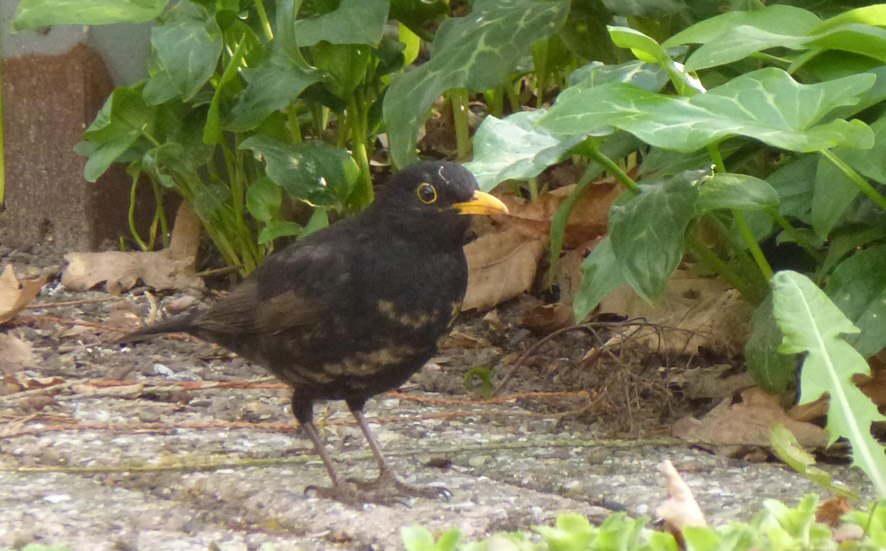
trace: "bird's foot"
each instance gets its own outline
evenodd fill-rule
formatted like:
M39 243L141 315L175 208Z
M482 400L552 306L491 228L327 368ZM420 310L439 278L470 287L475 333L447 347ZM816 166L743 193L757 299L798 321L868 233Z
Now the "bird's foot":
M383 472L377 479L370 481L366 481L351 479L347 479L360 491L383 495L389 495L395 497L416 497L436 499L443 498L448 500L452 493L444 487L436 486L412 486L402 482L389 472Z
M390 505L399 504L408 505L404 500L404 495L395 493L381 489L369 488L363 488L349 481L329 487L324 487L312 485L307 486L304 491L305 495L312 494L322 498L334 500L349 505L359 506L369 503L384 505Z

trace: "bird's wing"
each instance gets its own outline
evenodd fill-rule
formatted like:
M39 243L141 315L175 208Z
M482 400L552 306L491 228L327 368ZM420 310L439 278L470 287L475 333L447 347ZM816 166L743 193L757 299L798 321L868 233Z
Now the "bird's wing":
M218 301L209 309L198 314L192 323L199 328L213 332L230 333L271 333L302 326L312 325L334 308L339 297L349 292L351 281L345 254L332 242L306 240L265 259L259 268L229 294Z

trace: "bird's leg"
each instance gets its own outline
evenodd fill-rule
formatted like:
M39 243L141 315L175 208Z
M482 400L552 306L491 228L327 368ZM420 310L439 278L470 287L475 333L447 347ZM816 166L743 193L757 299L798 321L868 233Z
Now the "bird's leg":
M405 484L397 478L384 456L370 429L363 413L364 400L359 401L351 400L346 403L363 433L377 462L379 470L379 476L376 480L367 482L363 481L348 480L356 484L358 488L364 491L375 492L385 495L399 496L427 497L431 498L448 497L452 494L444 487L416 487Z

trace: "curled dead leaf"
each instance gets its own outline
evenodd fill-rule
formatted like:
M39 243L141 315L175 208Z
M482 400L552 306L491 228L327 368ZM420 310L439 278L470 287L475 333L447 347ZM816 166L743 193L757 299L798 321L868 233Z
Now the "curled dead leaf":
M656 508L656 513L665 521L667 529L676 537L680 537L684 527L702 527L707 526L705 518L690 488L682 478L669 460L666 460L657 467L665 479L669 498Z
M19 312L24 309L35 299L46 280L44 277L19 281L16 276L12 265L7 265L0 277L0 324L9 321Z
M546 335L563 328L571 326L575 324L575 319L572 308L561 303L556 303L552 304L535 306L526 313L521 321L521 324L535 334Z
M36 357L30 344L12 335L6 334L0 334L0 373L10 375L27 368L32 367L36 364Z
M539 262L545 249L545 241L528 237L516 229L512 228L501 232L484 235L465 246L465 252L468 263L468 286L462 309L466 310L487 308L514 297L529 289L534 282Z
M94 253L70 253L64 256L68 263L62 274L61 282L68 289L81 292L104 282L109 293L118 294L134 287L139 280L155 289L204 289L204 283L196 274L195 265L201 230L201 222L188 203L184 202L178 211L170 247L161 251L135 252L110 251Z
M823 448L828 445L829 437L825 430L815 425L790 418L776 397L770 395L758 387L753 387L740 392L741 401L734 403L731 397L723 400L701 420L690 417L686 417L676 422L671 432L676 436L693 443L717 445L751 445L767 447L770 445L770 428L773 423L781 423L793 433L801 445L806 448Z

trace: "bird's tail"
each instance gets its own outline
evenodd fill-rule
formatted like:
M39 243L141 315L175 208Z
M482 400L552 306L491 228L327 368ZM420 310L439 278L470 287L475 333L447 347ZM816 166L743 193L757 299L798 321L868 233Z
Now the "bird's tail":
M157 335L169 333L189 333L193 326L192 324L193 314L186 314L171 319L148 325L137 330L129 333L113 341L120 344L139 342L150 338Z

